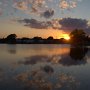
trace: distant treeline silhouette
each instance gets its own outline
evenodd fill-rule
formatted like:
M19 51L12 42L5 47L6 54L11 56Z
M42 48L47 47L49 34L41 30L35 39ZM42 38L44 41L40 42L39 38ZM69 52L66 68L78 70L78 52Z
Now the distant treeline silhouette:
M17 38L17 35L15 34L11 34L6 37L7 38L2 38L0 39L0 43L4 44L2 43L11 44L66 44L77 45L81 45L79 46L84 45L90 45L90 37L86 35L86 34L83 30L79 29L81 30L78 29L73 30L70 34L70 40L67 40L63 38L57 39L55 39L51 36L49 36L49 37L45 39L41 37L37 36L32 38L22 37L24 38Z
M45 39L41 37L37 36L32 38L22 37L24 38L17 38L17 35L15 34L11 34L9 35L5 38L1 38L0 41L0 43L13 44L58 44L63 43L61 44L69 43L69 41L68 41L63 38L59 39L55 39L51 36L49 36L49 37Z

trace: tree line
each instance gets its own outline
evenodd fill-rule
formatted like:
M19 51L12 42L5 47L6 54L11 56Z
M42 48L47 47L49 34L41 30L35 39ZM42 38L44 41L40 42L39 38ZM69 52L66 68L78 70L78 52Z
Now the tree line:
M77 45L81 45L79 46L84 45L90 45L90 37L83 31L85 30L80 29L76 29L72 31L69 36L70 36L70 40L65 40L64 38L56 39L55 39L51 36L50 36L46 39L45 39L41 37L35 36L37 37L29 38L26 37L22 38L17 38L17 35L15 34L11 34L6 37L7 38L2 38L0 39L0 43L16 44L66 44Z
M17 38L17 35L15 34L11 34L9 35L5 38L1 38L0 41L0 43L15 44L57 44L64 43L62 44L67 43L69 43L63 38L59 39L55 39L51 36L49 36L49 37L45 39L41 37L37 36L36 36L32 38L22 37L24 38Z

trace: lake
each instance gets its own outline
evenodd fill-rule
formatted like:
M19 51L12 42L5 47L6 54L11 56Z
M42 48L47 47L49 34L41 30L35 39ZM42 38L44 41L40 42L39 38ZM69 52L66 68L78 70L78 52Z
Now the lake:
M70 45L62 44L63 45L57 44L59 45L55 44L21 44L17 45L4 44L0 44L0 90L90 90L90 49L89 45L88 47L71 47Z

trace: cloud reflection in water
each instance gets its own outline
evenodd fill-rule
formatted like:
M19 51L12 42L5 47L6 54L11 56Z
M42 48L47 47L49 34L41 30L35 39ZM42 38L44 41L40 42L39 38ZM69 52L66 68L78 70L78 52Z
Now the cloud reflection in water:
M70 53L68 54L62 55L56 54L58 55L38 55L27 57L26 57L24 61L19 61L19 64L30 65L39 64L40 63L44 63L59 64L65 66L80 65L88 63L87 62L87 60L85 56L88 51L88 48L70 48Z
M50 74L52 75L48 74L40 68L41 69L34 69L33 71L26 73L21 73L17 75L15 79L16 79L17 83L23 83L23 88L27 89L28 90L32 89L36 90L40 89L38 90L51 90L61 89L65 90L63 89L68 90L73 89L73 90L76 89L78 87L79 83L74 77L68 74L61 73L57 74L55 73ZM48 67L53 68L50 66L44 66L44 68ZM54 82L51 80L54 79ZM54 75L54 74L55 74L55 78ZM74 89L72 88L74 87Z

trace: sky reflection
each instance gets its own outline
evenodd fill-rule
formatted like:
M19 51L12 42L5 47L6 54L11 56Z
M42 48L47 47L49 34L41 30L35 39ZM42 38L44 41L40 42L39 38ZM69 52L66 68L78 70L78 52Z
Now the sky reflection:
M65 90L85 90L86 87L90 88L89 86L90 80L90 73L88 72L90 67L90 51L89 47L87 48L73 48L67 45L27 45L14 45L16 46L10 45L0 45L0 50L3 52L0 52L0 90L7 90L7 88L10 90L56 90L60 89ZM10 50L15 50L16 53L12 53L7 51ZM79 55L79 57L77 56ZM89 90L88 88L87 90ZM78 55L77 54L78 52Z
M67 54L62 54L64 55L61 54L49 55L50 54L46 55L36 55L28 57L25 57L24 61L19 61L19 64L30 65L41 63L46 63L44 62L54 64L59 64L65 66L80 65L88 63L87 62L87 58L85 56L88 51L88 48L83 48L79 47L81 48L77 47L75 48L70 48L70 52Z

